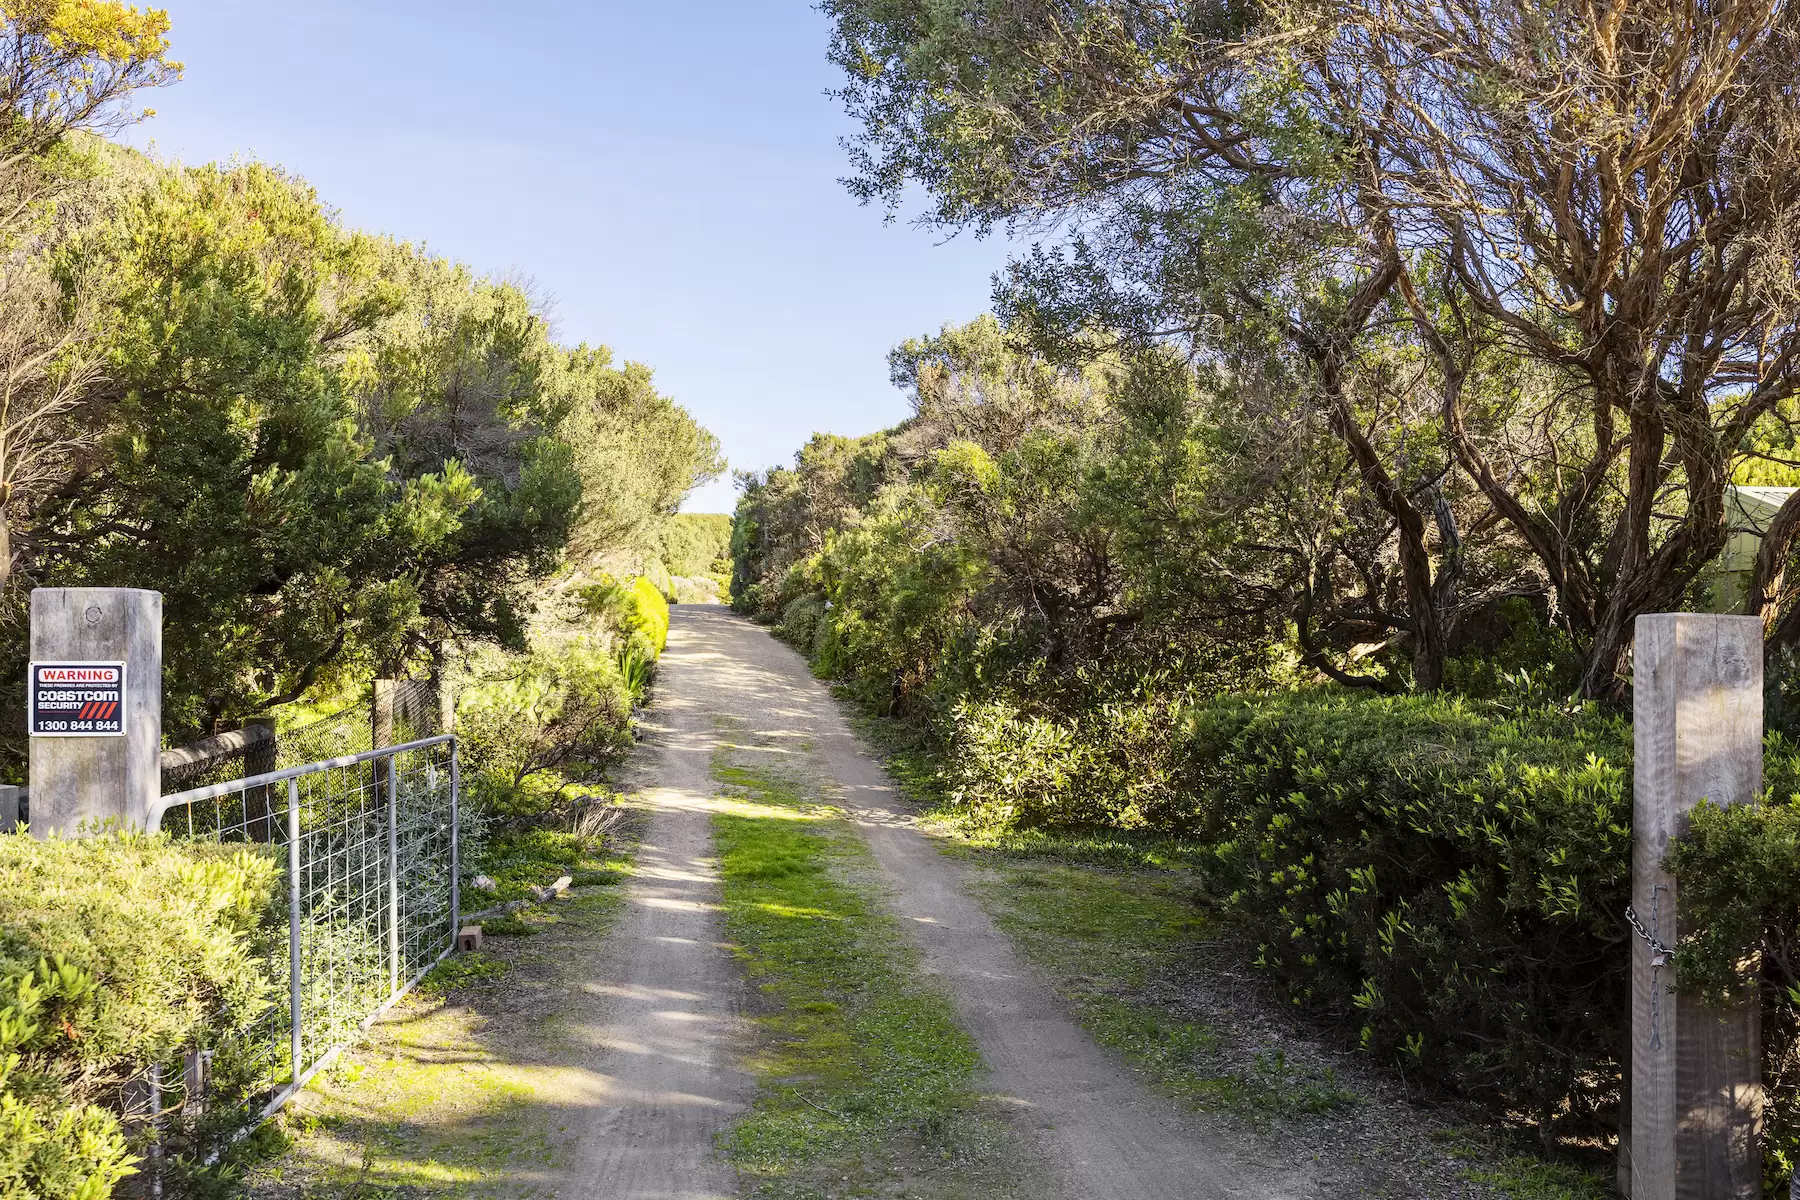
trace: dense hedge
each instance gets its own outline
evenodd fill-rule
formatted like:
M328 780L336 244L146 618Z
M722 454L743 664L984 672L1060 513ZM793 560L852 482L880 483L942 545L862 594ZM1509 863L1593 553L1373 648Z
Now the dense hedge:
M0 1195L21 1200L102 1200L135 1165L118 1113L123 1083L150 1064L171 1062L187 1048L222 1048L217 1067L229 1071L230 1044L267 1008L271 988L261 957L278 878L277 863L258 849L171 842L164 838L129 835L37 842L22 834L0 835Z
M1182 750L1195 791L1185 823L1212 846L1218 903L1258 937L1261 960L1307 999L1358 1020L1363 1042L1475 1093L1551 1118L1566 1109L1593 1112L1614 1092L1623 1040L1628 945L1621 915L1629 896L1631 746L1628 724L1590 711L1535 710L1515 713L1464 701L1421 696L1393 698L1310 691L1215 701L1186 715Z

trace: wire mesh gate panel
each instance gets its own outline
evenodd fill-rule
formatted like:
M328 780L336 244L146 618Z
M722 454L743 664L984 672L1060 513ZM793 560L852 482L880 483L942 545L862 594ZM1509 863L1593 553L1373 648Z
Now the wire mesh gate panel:
M455 737L440 735L164 796L152 812L149 827L174 836L264 847L283 866L287 920L266 949L270 972L279 981L279 1001L242 1043L216 1049L213 1098L241 1104L250 1119L270 1115L453 947L459 925L459 762Z

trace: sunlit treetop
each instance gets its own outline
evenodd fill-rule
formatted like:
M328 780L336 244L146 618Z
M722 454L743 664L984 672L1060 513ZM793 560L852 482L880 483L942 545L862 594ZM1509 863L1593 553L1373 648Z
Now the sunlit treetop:
M10 126L3 132L5 160L46 150L73 129L108 131L151 115L125 102L135 90L172 83L180 77L182 64L168 57L170 20L165 9L144 9L111 0L0 0L0 118Z

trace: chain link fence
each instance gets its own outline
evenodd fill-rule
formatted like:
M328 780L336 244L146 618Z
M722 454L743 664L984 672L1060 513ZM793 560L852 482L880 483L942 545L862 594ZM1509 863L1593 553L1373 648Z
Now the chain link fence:
M362 701L323 718L277 733L272 722L251 724L244 730L206 738L163 754L161 791L166 795L376 748L376 732L381 731L381 744L399 744L449 732L440 713L438 684L429 678L396 681L377 681L374 702Z

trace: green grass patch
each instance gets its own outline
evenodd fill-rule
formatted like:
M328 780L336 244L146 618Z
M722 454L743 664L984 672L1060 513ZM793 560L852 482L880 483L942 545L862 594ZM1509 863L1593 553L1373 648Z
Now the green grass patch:
M496 881L494 892L467 892L475 907L529 899L532 888L548 885L563 874L597 874L619 870L619 865L610 861L605 841L560 830L540 828L501 833L493 837L479 862L469 875L484 874Z
M439 963L420 980L419 989L422 994L430 996L445 996L456 991L493 982L505 977L510 968L506 960L481 951L451 955Z
M720 757L713 770L732 800L714 818L727 934L763 1000L761 1045L751 1064L762 1086L752 1112L723 1137L723 1148L754 1196L795 1198L901 1194L933 1197L1005 1195L1009 1191L1008 1131L971 1090L981 1063L974 1042L956 1023L949 998L923 975L918 951L857 875L870 867L868 852L836 811L813 803L794 779L741 766Z
M598 869L576 869L570 872L573 886L581 887L590 886L612 886L623 882L628 876L628 871L618 867L606 867Z
M995 855L983 855L994 867L978 887L985 904L1028 957L1047 970L1090 1033L1146 1071L1158 1084L1205 1107L1260 1113L1318 1112L1356 1101L1330 1071L1315 1073L1297 1069L1279 1049L1253 1054L1248 1065L1229 1066L1222 1054L1224 1035L1215 1028L1183 1018L1177 1011L1151 998L1151 985L1174 964L1189 956L1207 929L1184 874L1117 871L1054 859L1048 854L1022 862Z
M542 926L525 920L516 915L508 914L484 919L480 924L484 935L507 937L533 936L543 932Z
M1493 1187L1516 1200L1608 1200L1615 1192L1595 1173L1567 1164L1547 1162L1533 1157L1511 1156L1494 1169L1467 1171L1464 1176L1471 1182Z

